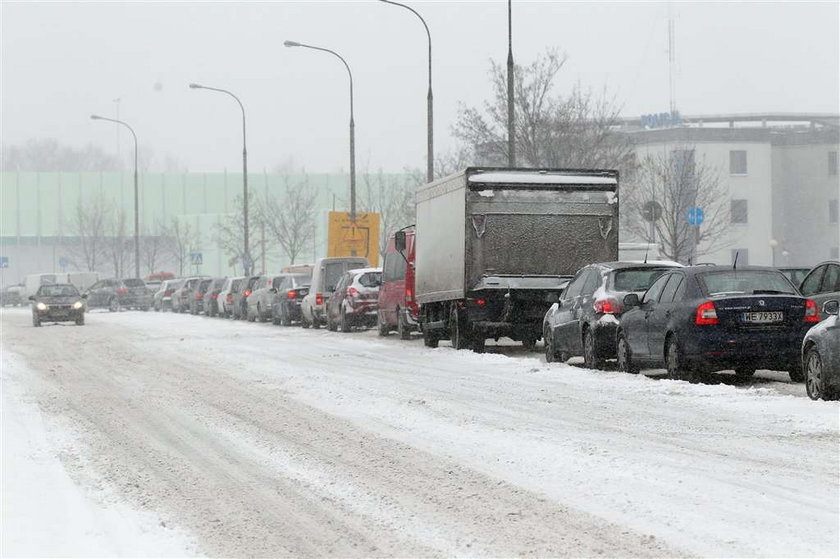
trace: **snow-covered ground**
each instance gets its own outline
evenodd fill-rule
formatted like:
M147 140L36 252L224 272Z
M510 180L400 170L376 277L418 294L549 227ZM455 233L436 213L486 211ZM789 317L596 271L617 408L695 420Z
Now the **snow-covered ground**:
M813 402L778 372L747 386L696 384L551 364L516 350L480 355L378 337L373 333L341 334L169 314L141 313L89 313L86 326L31 327L26 310L3 310L3 555L180 555L576 555L837 556L840 552L840 413L837 402Z

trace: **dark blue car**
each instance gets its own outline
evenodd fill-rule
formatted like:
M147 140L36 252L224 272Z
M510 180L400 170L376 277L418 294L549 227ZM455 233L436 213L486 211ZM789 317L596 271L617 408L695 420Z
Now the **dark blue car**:
M658 278L640 299L636 294L628 294L623 301L627 310L621 318L617 334L618 369L636 374L641 368L667 368L670 379L694 380L697 373L733 370L740 376L749 377L758 369L784 370L789 372L792 382L804 381L800 352L802 341L807 331L819 321L819 311L815 302L800 295L796 287L780 271L770 268L750 267L697 266L672 270Z

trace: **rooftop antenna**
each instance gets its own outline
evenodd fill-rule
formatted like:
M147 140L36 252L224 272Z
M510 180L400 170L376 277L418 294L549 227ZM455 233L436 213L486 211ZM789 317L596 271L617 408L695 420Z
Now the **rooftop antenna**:
M733 270L736 270L739 252L740 251L736 251L735 254L733 264Z

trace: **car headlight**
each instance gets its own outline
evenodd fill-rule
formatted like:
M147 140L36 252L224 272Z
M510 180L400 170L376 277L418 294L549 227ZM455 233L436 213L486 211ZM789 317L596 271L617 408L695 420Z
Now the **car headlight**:
M44 311L48 309L48 307L45 303L41 302L39 302L36 304L36 308L41 311Z
M72 306L73 309L81 309L83 305L82 301L76 301Z

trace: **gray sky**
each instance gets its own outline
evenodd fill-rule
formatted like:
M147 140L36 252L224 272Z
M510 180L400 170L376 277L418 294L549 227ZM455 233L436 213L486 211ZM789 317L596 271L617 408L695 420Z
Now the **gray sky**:
M120 97L120 117L134 126L142 144L152 147L158 156L171 152L190 170L238 170L241 166L240 112L232 98L210 92L188 90L191 81L232 90L243 100L248 116L249 168L270 168L290 158L310 171L337 171L348 167L348 81L341 62L325 53L282 47L285 39L336 49L351 65L355 84L357 168L394 170L425 165L426 36L419 19L406 10L374 1L231 3L3 3L2 8L2 142L11 144L48 136L76 146L91 143L116 152L115 125L88 120L91 112L113 117ZM734 112L839 112L840 3L836 2L675 3L677 70L676 105L683 114ZM514 58L525 65L548 47L557 47L570 57L558 79L558 92L566 91L576 82L598 89L606 87L630 116L668 110L667 3L533 2L513 0ZM436 148L442 150L455 145L449 133L460 101L476 106L489 96L488 59L506 60L507 2L408 2L428 21L433 41ZM129 150L129 138L122 134L123 155Z

